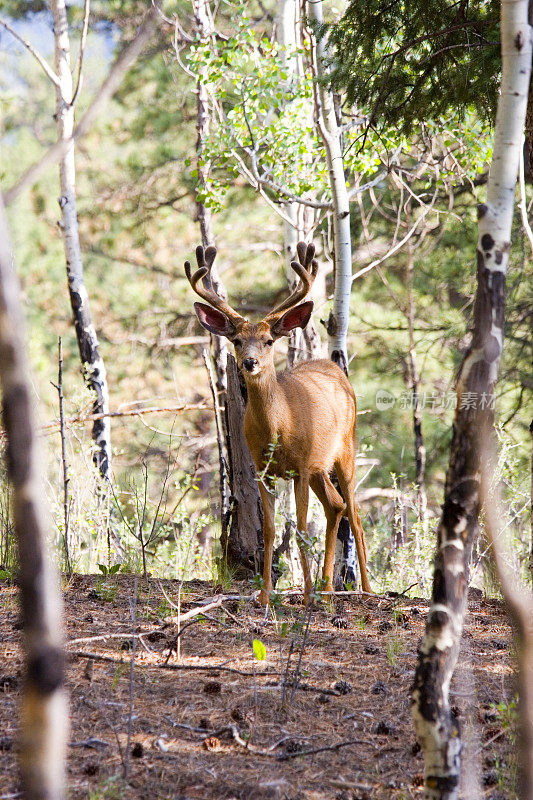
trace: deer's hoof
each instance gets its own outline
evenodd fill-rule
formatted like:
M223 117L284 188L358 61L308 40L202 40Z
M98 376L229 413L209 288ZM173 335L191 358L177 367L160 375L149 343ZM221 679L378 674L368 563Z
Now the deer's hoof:
M260 605L264 607L268 606L269 602L269 594L263 590L261 590L257 599L257 601Z

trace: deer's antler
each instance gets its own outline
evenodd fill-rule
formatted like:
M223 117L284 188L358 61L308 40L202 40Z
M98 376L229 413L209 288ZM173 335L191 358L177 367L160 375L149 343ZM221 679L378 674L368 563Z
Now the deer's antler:
M300 279L290 296L269 312L265 320L270 323L278 319L282 314L302 301L308 294L316 277L318 270L318 261L314 258L315 252L315 247L313 243L307 244L303 242L299 242L296 249L299 261L291 261L291 266Z
M211 269L217 253L215 246L210 246L205 249L200 245L195 250L198 268L193 274L190 262L186 261L184 265L186 275L192 288L201 298L205 300L213 307L220 311L235 324L240 326L245 319L237 312L214 290L211 275Z

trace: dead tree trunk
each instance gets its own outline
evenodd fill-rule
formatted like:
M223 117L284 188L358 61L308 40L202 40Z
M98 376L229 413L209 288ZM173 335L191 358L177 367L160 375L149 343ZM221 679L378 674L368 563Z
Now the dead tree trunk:
M441 520L439 524L431 605L419 653L413 688L413 718L425 760L425 797L429 800L456 800L459 788L461 743L459 724L449 708L449 686L457 659L465 612L471 551L477 533L480 502L480 443L492 436L494 391L503 344L505 280L508 260L515 189L526 108L531 62L531 30L528 25L527 0L501 0L502 77L491 168L487 190L487 203L479 209L479 235L477 251L477 286L472 343L460 369L457 385L457 404Z
M68 732L68 711L64 680L64 664L59 591L48 560L45 524L46 516L42 502L44 495L44 479L40 469L35 428L32 411L32 390L28 377L27 359L22 334L23 328L19 287L9 248L7 228L2 201L0 199L0 382L3 399L3 422L7 438L6 455L8 475L13 487L13 503L15 530L18 548L20 598L25 644L26 676L21 713L21 732L20 765L23 796L29 800L60 800L65 797L64 765Z
M60 199L61 219L60 226L63 238L66 261L68 289L79 353L86 384L94 394L93 413L97 415L109 414L109 397L106 372L103 360L99 352L98 338L91 317L88 295L85 282L76 207L76 178L74 140L60 158ZM56 118L59 142L65 142L72 138L74 127L74 94L70 60L70 45L66 5L65 0L51 0L50 4L54 21L55 61L57 78L56 89ZM93 422L92 435L95 447L94 460L103 479L108 480L111 474L111 445L109 417L103 416Z

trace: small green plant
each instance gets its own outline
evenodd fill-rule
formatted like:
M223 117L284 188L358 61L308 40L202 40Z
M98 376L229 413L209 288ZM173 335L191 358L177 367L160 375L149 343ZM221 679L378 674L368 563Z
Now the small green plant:
M496 713L498 721L501 726L509 735L510 744L514 744L516 740L517 725L518 719L518 712L517 708L518 704L518 698L514 697L510 702L501 702L497 704L492 704L491 706Z
M169 616L173 614L174 610L170 604L166 599L163 599L155 611L155 616L159 618L164 619Z
M270 595L270 600L269 598L271 608L273 609L275 613L281 610L283 603L283 596L280 592L272 591Z
M508 747L504 758L496 757L494 761L494 767L498 780L498 789L508 797L514 799L518 797L518 784L519 766L517 752L518 714L518 697L516 696L508 702L503 701L497 704L492 704L491 708L496 712L496 721L506 733Z
M109 567L104 564L98 563L98 567L100 571L104 577L116 575L122 568L122 564L118 563L110 566Z
M94 589L99 600L106 602L112 602L116 599L119 589L118 584L108 579L102 579L96 581Z
M118 776L112 776L100 782L97 788L89 792L89 800L122 800L125 792L125 787L122 779Z
M227 591L231 589L235 579L235 569L228 564L225 558L221 557L216 559L213 561L214 569L213 580L216 585Z
M405 640L395 631L388 636L387 641L387 656L390 664L394 667L398 661L398 657L405 651L406 647Z
M15 579L15 570L8 568L0 568L0 580L5 580L9 582L9 583L13 583Z

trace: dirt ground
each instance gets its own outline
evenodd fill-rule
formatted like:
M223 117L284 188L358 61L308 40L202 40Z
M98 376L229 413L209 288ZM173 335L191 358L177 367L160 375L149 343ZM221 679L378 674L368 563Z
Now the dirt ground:
M410 692L419 641L428 607L426 600L356 595L329 598L308 615L298 595L288 596L274 612L265 613L250 600L236 597L250 594L249 585L240 584L227 591L222 605L182 622L179 660L175 651L177 626L170 618L174 612L155 580L136 580L132 577L75 576L64 589L71 723L68 765L69 798L172 798L176 800L256 800L278 798L292 800L402 800L422 797L422 761L410 717ZM474 596L470 599L461 655L452 686L452 701L461 721L465 743L462 798L514 799L515 763L511 700L514 695L512 634L501 603ZM0 798L17 796L17 712L22 670L16 588L0 581ZM183 587L182 614L214 600L217 588L194 581ZM177 583L163 582L168 598L177 601ZM255 659L252 640L264 643L265 659ZM133 679L130 675L134 623L136 632ZM301 657L299 685L293 690L294 676Z

